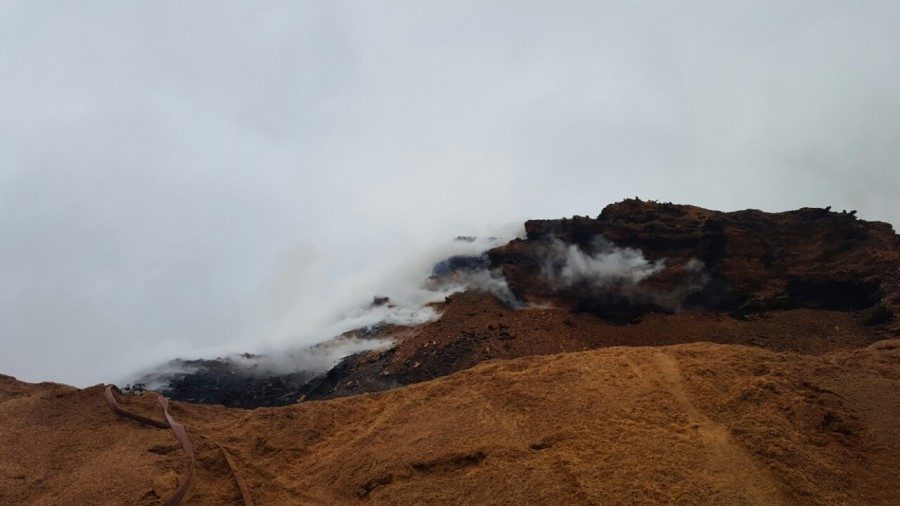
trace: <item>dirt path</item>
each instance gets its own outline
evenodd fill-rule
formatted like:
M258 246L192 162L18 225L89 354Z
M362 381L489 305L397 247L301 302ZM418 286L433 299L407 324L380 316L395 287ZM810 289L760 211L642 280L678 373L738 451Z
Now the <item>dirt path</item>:
M761 505L783 504L776 484L769 472L742 447L731 438L728 427L713 421L697 409L684 385L677 360L660 350L653 358L661 373L659 377L661 386L674 396L686 414L690 425L701 439L708 452L709 458L708 472L720 477L723 483L728 483L735 495L744 499L743 503Z

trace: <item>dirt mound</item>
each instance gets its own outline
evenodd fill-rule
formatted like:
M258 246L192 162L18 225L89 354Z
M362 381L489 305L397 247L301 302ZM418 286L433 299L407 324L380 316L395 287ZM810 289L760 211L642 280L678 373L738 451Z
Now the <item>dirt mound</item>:
M439 503L602 503L763 504L808 503L891 504L900 493L900 341L894 339L855 350L805 355L731 345L693 344L668 347L626 347L489 362L441 379L381 393L249 411L175 403L172 414L186 425L198 451L198 479L187 500L194 504L220 504L238 501L238 488L213 440L228 448L258 504ZM5 504L158 503L174 491L186 467L184 455L168 431L151 428L113 414L100 399L101 387L82 390L51 384L28 385L2 377L0 387L0 500ZM158 417L158 408L148 395L123 398L126 407Z
M589 313L574 313L565 308L542 307L512 310L487 293L466 292L452 296L441 306L442 316L439 320L410 330L390 349L348 356L322 379L312 381L301 393L304 400L323 399L383 390L433 379L466 369L486 360L515 358L531 355L543 355L615 346L655 346L694 342L708 342L753 345L776 350L816 354L838 349L864 347L888 335L864 324L864 317L848 312L799 309L737 317L726 314L693 311L676 314L650 313L639 322L629 325L616 325Z
M553 220L532 220L525 223L527 237L489 251L492 264L501 268L512 291L527 302L551 302L558 306L593 312L614 321L630 321L648 311L671 311L673 302L685 308L747 313L796 308L863 311L873 324L884 324L898 336L900 324L894 317L900 310L900 238L887 223L857 220L854 212L832 212L828 209L805 208L776 214L753 210L724 213L687 205L639 201L635 198L607 206L597 218L581 217ZM547 271L555 240L590 254L595 249L598 236L619 247L635 248L650 261L665 261L661 271L640 281L637 289L623 295L613 284L600 295L580 285L561 287L547 281ZM695 279L702 265L703 280Z
M629 200L607 207L597 218L527 221L527 237L490 250L486 255L452 257L436 265L429 283L449 279L481 279L483 283L438 303L439 320L413 327L377 326L310 348L318 368L268 373L249 357L177 363L164 379L173 398L246 407L287 404L253 410L175 403L171 413L188 427L197 455L196 482L188 503L225 504L239 501L237 486L220 448L228 450L258 504L467 503L895 504L900 494L900 352L900 240L888 224L857 220L852 213L807 208L783 213L748 211L725 213L693 207ZM169 432L116 416L100 398L102 386L81 390L51 383L27 384L0 375L0 504L159 504L174 492L188 469L181 447ZM158 419L159 408L150 394L124 396L125 407ZM347 338L369 351L350 355L325 375L326 366L346 355ZM373 304L390 305L389 297L378 296Z
M437 308L444 314L438 321L410 328L383 327L356 331L363 338L384 338L397 342L393 349L352 354L328 372L301 370L268 375L225 359L194 362L190 372L170 375L164 392L176 400L222 404L234 407L270 406L384 390L443 376L491 359L576 351L612 346L653 346L692 342L747 344L777 350L811 353L865 346L877 340L900 335L896 313L900 303L900 239L888 224L858 220L852 213L806 208L779 214L750 210L727 213L688 206L633 200L608 205L598 217L527 221L527 236L475 256L454 256L437 263L427 283L463 282L486 273L496 282L502 271L504 292L489 296L474 290L451 297ZM375 297L375 304L390 304L389 297Z

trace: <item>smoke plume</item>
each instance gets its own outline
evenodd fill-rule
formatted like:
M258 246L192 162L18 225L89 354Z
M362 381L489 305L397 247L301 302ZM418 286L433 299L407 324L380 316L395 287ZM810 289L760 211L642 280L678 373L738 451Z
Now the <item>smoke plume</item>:
M502 242L495 236L481 238L461 236L448 244L444 244L412 261L406 260L390 275L380 279L381 285L373 278L342 286L335 284L329 289L322 285L323 278L313 275L320 272L322 265L316 262L317 256L306 249L289 252L281 260L277 271L267 287L271 324L267 329L267 340L250 350L238 350L212 355L173 359L157 367L143 370L132 382L165 391L168 384L189 375L224 369L231 374L247 377L259 377L271 375L297 375L306 380L327 372L346 356L357 353L388 348L393 345L393 340L380 336L379 331L386 326L415 326L437 319L440 315L432 305L451 295L469 289L486 291L513 308L520 306L500 272L490 269L486 251Z
M644 258L642 251L631 248L619 248L601 236L597 236L592 243L590 252L583 251L578 245L565 243L556 238L552 239L547 251L543 272L552 282L563 287L585 284L596 290L606 290L612 287L630 289L644 279L661 271L665 265L664 259L652 262Z
M618 246L598 235L591 243L587 251L575 244L568 244L553 237L543 252L542 275L556 291L572 290L583 293L582 303L596 310L598 306L621 305L623 299L630 306L635 305L652 307L666 311L677 312L684 308L687 298L705 287L709 279L703 261L691 259L681 265L668 266L666 259L648 260L639 249ZM663 273L667 268L677 278L677 282L660 283L660 286L644 282Z

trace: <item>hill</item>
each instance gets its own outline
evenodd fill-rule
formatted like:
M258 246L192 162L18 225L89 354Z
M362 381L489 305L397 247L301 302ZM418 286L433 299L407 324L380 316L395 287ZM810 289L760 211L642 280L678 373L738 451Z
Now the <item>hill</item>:
M191 450L196 458L188 504L239 504L241 482L248 497L260 504L625 504L897 504L900 490L900 241L889 224L856 219L854 212L807 208L775 214L752 210L725 213L696 207L631 199L606 207L599 216L527 221L524 236L474 256L454 256L436 264L427 285L467 287L428 307L440 317L418 325L378 324L342 334L312 350L327 358L352 343L355 351L332 368L260 374L260 355L181 362L195 369L170 376L161 389L174 400L171 415L185 426L194 450L182 446L165 427L157 394L134 389L118 397L123 408L158 421L145 424L109 410L103 385L82 389L50 383L28 384L0 375L0 504L161 504L185 483ZM372 307L390 310L390 297L376 297Z
M172 414L187 426L197 450L199 473L188 504L223 504L239 502L238 490L214 441L228 449L254 500L260 504L562 503L797 504L893 504L900 493L900 341L893 339L855 350L806 355L739 346L702 343L659 347L615 347L591 351L491 361L443 378L385 392L252 411L176 403ZM169 432L116 416L100 400L101 386L82 390L55 384L24 384L5 377L0 383L0 500L5 504L155 504L172 493L186 472L186 459ZM123 398L126 407L158 418L159 409L148 394Z

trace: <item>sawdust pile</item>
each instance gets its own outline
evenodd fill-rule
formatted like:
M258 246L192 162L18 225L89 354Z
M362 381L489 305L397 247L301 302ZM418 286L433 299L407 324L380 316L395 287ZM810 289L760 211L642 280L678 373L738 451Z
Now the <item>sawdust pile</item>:
M886 340L860 349L805 355L733 345L701 343L662 347L614 348L490 362L438 379L385 392L250 411L176 403L171 412L187 426L197 448L199 474L186 502L193 504L224 504L239 501L238 489L213 441L224 445L233 454L257 504L563 503L657 503L756 504L809 503L897 504L900 484L900 340ZM81 390L56 384L28 384L0 376L0 504L156 504L171 494L186 471L186 459L171 433L116 416L100 400L101 386ZM130 409L158 417L158 408L149 394L122 399Z

